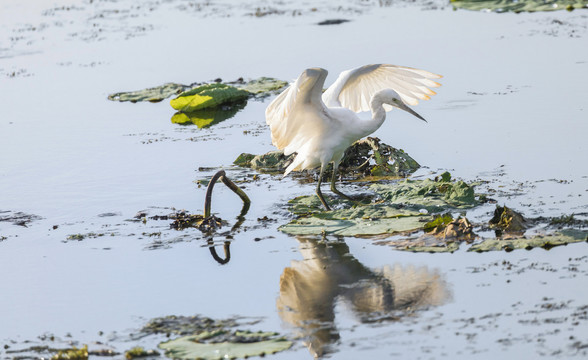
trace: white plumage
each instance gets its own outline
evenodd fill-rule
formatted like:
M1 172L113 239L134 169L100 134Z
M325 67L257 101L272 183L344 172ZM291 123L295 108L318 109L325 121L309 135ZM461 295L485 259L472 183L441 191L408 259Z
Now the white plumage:
M441 86L433 80L442 77L424 70L385 64L375 64L360 67L342 72L334 83L323 93L323 87L328 72L320 68L307 69L269 105L266 111L266 122L270 127L273 144L287 155L297 153L293 162L286 170L284 176L293 171L315 168L320 165L321 169L317 189L317 195L327 210L330 208L324 199L320 190L321 178L328 163L333 162L334 167L330 190L342 196L346 196L336 189L335 185L337 169L345 151L352 143L376 131L382 124L386 116L386 112L396 107L406 111L423 120L424 119L406 105L417 105L419 100L427 100L436 93L429 88ZM359 119L357 112L372 111L372 119Z

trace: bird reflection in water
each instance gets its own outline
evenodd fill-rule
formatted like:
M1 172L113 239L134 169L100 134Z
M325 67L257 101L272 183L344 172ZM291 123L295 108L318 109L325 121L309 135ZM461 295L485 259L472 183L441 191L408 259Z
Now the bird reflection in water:
M304 339L306 345L314 356L318 357L333 351L332 346L340 337L335 325L335 304L345 304L362 323L389 321L393 321L415 310L443 304L450 299L451 295L443 278L437 271L421 267L387 266L381 269L369 269L363 265L349 253L349 247L342 241L327 242L307 239L299 239L303 260L292 262L290 267L285 268L280 279L280 293L277 303L278 312L283 321L297 328L299 336Z

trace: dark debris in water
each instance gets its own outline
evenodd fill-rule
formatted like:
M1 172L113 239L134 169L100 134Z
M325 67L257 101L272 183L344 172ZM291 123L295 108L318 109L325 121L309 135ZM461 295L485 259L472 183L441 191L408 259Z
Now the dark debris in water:
M323 25L337 25L342 24L348 22L352 21L351 20L343 19L330 19L319 22L317 25L325 26Z
M34 221L40 220L43 218L37 215L24 213L25 212L0 211L0 222L10 222L14 225L26 227L30 223Z
M216 331L243 325L245 324L249 325L256 324L258 320L245 321L244 323L240 322L244 318L233 318L217 320L204 316L199 315L189 316L182 316L171 315L152 319L140 330L140 334L147 335L157 334L174 335L180 335L182 336L199 334L206 331Z

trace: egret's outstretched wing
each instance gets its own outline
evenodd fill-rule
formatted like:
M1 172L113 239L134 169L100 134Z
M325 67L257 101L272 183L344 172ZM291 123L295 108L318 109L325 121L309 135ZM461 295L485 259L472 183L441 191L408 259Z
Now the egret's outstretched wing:
M304 143L307 138L312 136L318 128L324 127L322 122L328 120L323 118L322 114L326 115L326 110L321 98L323 86L327 75L327 71L319 68L312 68L304 71L299 78L278 96L266 109L266 123L270 126L272 139L272 143L279 149L285 149L286 154L294 152Z
M384 89L392 89L398 93L404 102L410 105L417 105L419 100L427 100L436 93L429 88L441 86L433 80L443 77L424 70L386 64L375 64L360 67L342 72L334 84L330 86L323 95L323 100L327 107L345 107L357 112L370 111L370 100L375 93Z

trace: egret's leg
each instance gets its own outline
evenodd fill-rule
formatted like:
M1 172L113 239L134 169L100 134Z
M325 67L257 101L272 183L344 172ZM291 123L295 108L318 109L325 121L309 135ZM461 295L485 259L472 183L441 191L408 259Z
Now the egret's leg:
M333 163L333 171L330 185L331 191L340 196L349 200L353 200L353 198L343 193L339 190L336 188L336 184L338 169L338 164Z
M327 211L331 210L329 206L325 200L323 196L320 188L322 181L323 173L324 175L325 166L321 166L320 174L319 175L318 182L316 190L316 193L319 198L321 202L324 206Z

